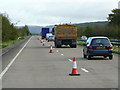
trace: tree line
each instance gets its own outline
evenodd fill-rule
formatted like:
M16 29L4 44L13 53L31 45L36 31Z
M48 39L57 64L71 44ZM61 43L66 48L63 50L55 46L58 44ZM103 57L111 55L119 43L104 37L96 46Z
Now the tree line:
M110 38L119 39L120 39L120 9L113 9L111 14L108 14L107 20L108 18L108 24L106 26L102 27L98 26L93 27L87 26L89 27L82 27L78 28L78 37L80 37L84 35L88 37L93 36L106 36Z
M4 14L0 14L0 16L2 19L2 42L8 41L11 40L15 40L19 37L21 37L28 36L30 33L27 25L25 25L25 26L21 28L17 28L13 23L11 23L9 18L7 14L2 15Z

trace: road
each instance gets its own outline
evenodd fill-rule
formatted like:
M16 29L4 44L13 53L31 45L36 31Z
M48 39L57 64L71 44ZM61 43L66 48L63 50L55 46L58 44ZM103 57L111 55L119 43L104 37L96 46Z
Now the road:
M101 57L96 57L90 60L84 59L82 55L82 48L83 47L79 46L76 48L62 47L64 48L56 48L53 46L53 49L54 53L49 53L50 47L50 45L55 45L52 43L54 42L49 42L45 41L45 46L42 45L44 44L40 42L36 37L32 36L26 45L23 49L15 59L15 60L3 76L2 83L2 87L5 88L118 88L118 57L120 57L116 54L114 54L114 56L113 60L105 59ZM70 61L74 58L72 57L76 57L77 59L78 73L79 71L80 76L69 76L72 70L72 64L74 64ZM14 52L18 52L17 48L15 51L9 52L7 54L3 55L3 62L4 70L7 65L5 64L7 60L12 61L13 57L14 59L15 53L14 53L11 58L11 53Z

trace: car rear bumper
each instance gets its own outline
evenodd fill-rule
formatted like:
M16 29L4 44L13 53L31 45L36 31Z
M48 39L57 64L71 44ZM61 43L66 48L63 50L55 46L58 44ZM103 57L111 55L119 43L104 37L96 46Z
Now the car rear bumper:
M88 53L88 55L99 56L107 56L112 55L112 50L89 50Z

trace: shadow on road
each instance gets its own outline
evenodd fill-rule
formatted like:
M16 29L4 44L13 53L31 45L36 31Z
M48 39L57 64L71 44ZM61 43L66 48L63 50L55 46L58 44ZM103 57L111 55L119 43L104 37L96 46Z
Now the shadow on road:
M109 60L109 58L97 57L92 57L90 60ZM77 59L78 61L83 60L88 60L87 58L79 57Z

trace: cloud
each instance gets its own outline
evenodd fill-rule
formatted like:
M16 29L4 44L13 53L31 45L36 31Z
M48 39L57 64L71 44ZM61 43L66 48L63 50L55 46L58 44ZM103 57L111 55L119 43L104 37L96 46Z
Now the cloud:
M10 17L12 22L17 22L19 19L20 21L19 25L20 24L38 24L42 25L51 24L61 23L72 22L76 23L77 22L91 21L96 20L106 20L108 13L110 13L111 10L117 7L118 0L82 0L33 0L1 0L0 9L0 11L4 12L8 12L6 13L9 14Z

